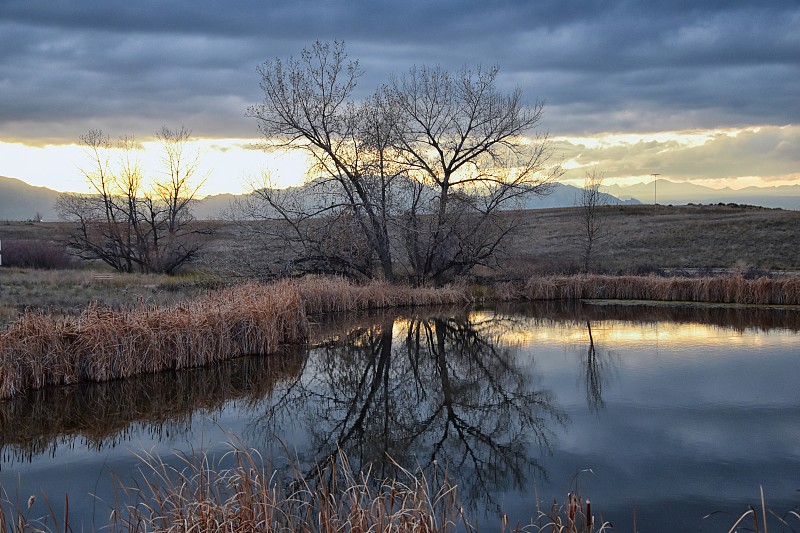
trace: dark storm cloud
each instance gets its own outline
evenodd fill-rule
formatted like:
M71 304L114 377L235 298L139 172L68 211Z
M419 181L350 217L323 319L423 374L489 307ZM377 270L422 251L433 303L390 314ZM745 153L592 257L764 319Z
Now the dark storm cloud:
M246 107L260 98L255 66L267 59L295 54L315 40L345 39L351 57L359 59L366 72L359 89L365 95L394 72L400 73L413 64L440 64L448 68L477 64L499 64L503 89L521 86L527 98L546 101L545 128L557 133L636 131L800 122L800 31L800 8L796 1L732 2L551 1L439 2L300 1L291 3L184 1L146 1L126 3L101 1L63 2L7 0L0 4L0 91L0 135L7 137L44 137L73 139L88 127L102 127L110 131L148 134L163 124L188 124L199 135L252 136L257 128L243 116Z

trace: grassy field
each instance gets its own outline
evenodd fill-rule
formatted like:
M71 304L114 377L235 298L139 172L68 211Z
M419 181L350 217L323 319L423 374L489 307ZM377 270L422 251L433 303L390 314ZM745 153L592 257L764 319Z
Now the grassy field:
M654 272L694 276L724 273L741 274L751 278L767 273L800 273L800 212L737 206L608 206L603 208L604 232L593 261L596 272L616 274L646 274ZM26 309L43 309L55 314L79 314L90 301L115 308L139 304L170 305L201 295L211 289L257 275L261 266L281 259L267 256L257 241L246 238L246 227L229 221L202 221L213 233L207 239L204 257L178 277L151 275L108 276L109 267L72 260L76 268L33 272L26 269L0 267L0 327L6 325ZM521 282L547 274L570 274L578 272L582 254L581 218L578 208L560 208L504 214L518 220L521 230L509 240L508 253L500 258L500 271L479 270L475 273L483 280L510 280ZM3 253L8 265L15 244L22 248L38 243L53 256L63 252L68 226L64 223L4 222L0 224L0 240L4 243Z
M613 273L644 273L659 269L702 271L717 269L745 272L749 270L800 270L800 212L750 207L707 206L605 206L601 211L605 218L604 235L597 247L595 265L599 271ZM515 251L504 263L511 275L574 271L580 263L582 238L581 223L577 207L528 212L523 215L524 231L514 239L511 249Z
M800 271L800 212L740 206L625 206L603 206L604 229L597 247L594 263L597 271L612 273L644 273L659 269L702 271L717 269L740 272L777 270ZM520 230L509 242L508 253L501 258L502 271L497 272L481 271L479 275L509 279L527 279L531 274L575 272L581 263L583 235L579 208L560 208L504 213L520 222ZM207 239L204 257L192 269L225 277L253 274L263 264L280 258L265 257L261 245L247 237L243 227L232 222L203 220L202 225L214 231ZM0 241L43 241L58 245L64 241L68 228L64 223L0 222Z

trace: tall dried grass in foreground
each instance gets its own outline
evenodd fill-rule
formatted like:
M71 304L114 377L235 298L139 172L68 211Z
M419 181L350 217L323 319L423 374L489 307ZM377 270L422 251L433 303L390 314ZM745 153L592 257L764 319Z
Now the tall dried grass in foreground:
M166 370L201 366L243 355L274 353L281 345L303 343L309 336L308 314L371 308L464 302L469 300L466 289L436 289L403 287L380 283L358 286L339 279L311 278L300 281L286 281L268 285L248 284L223 289L181 304L164 307L140 305L127 309L112 309L90 306L79 316L55 316L29 311L0 334L0 400L51 385L71 384L82 381L99 382Z
M757 533L761 531L768 533L769 530L767 521L768 515L779 523L780 526L787 527L792 531L797 531L790 525L789 520L800 522L800 514L793 510L786 513L782 516L772 510L767 508L765 501L763 486L760 489L760 510L751 505L748 510L743 513L733 525L727 533L734 533L740 525L743 531L753 531ZM751 522L752 528L747 527Z
M457 489L439 472L432 479L400 469L400 477L392 480L372 479L370 472L353 472L344 456L338 457L338 464L332 463L319 473L319 481L311 484L300 476L288 483L279 481L280 476L264 467L260 458L235 441L225 461L234 465L225 469L205 455L183 456L178 466L169 466L158 457L144 456L145 466L140 480L131 486L121 486L116 508L111 515L111 530L130 532L227 532L231 531L290 532L450 532L459 529L472 530L458 505Z
M531 278L524 286L506 286L497 293L505 299L556 300L600 299L633 300L676 301L764 305L800 305L800 277L774 279L763 277L752 281L739 276L693 278L644 276L630 276L579 275L575 276L551 276Z
M458 488L444 471L436 469L428 475L420 471L412 472L395 463L398 472L392 479L375 479L370 472L355 472L343 452L314 475L314 481L309 481L294 467L288 474L270 470L258 453L248 449L235 437L231 437L229 452L216 459L203 452L174 457L171 464L152 454L137 455L143 463L135 480L116 480L116 492L108 522L98 528L127 533L293 532L298 533L427 533L474 532L478 530L465 514L458 496ZM42 516L40 503L32 495L25 504L10 499L8 494L0 487L0 533L73 531L79 525L70 523L68 494L63 516L57 516L47 499L43 498L47 511ZM511 526L505 516L491 530L523 532L592 533L605 531L612 527L606 522L596 527L589 502L571 493L565 506L559 506L555 501L547 513L539 511L536 524Z

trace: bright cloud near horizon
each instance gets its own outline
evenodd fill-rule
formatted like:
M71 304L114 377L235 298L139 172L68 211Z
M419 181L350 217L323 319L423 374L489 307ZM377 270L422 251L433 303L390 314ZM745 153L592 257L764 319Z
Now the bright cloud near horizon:
M358 59L364 72L355 97L365 96L390 77L422 63L456 69L462 66L498 65L500 90L520 88L528 102L545 101L545 112L539 133L549 133L555 156L566 167L565 181L578 183L587 169L601 169L611 184L647 181L654 172L662 178L719 187L800 184L800 4L795 0L704 2L640 2L628 0L462 2L457 0L393 2L368 0L282 3L143 0L139 2L4 0L0 5L0 174L58 190L85 190L80 169L86 162L77 140L90 129L99 128L111 136L134 135L147 147L161 126L190 128L196 137L206 184L201 193L241 192L249 180L267 170L283 186L301 180L305 158L296 154L266 154L251 147L259 139L255 121L244 116L248 106L262 101L256 67L268 59L295 56L316 40L344 40L351 58ZM149 149L147 160L159 157Z

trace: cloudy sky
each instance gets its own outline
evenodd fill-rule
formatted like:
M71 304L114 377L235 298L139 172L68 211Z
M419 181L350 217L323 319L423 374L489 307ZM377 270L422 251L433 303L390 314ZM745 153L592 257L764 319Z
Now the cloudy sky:
M306 1L278 2L190 0L121 2L102 0L1 0L0 13L0 174L63 190L80 190L78 137L92 127L114 136L130 134L145 142L162 126L189 127L202 142L202 157L209 176L207 192L238 191L247 177L267 169L289 183L298 167L291 158L277 161L247 148L258 135L255 121L244 116L247 107L262 100L256 67L267 59L293 56L317 40L344 40L351 58L358 59L364 70L358 94L369 94L390 75L424 63L456 69L464 65L499 65L501 90L520 88L528 101L546 102L541 132L548 132L570 179L578 178L595 165L613 181L641 181L658 172L665 178L716 186L800 183L800 2L796 0L731 1L707 0L466 1Z

